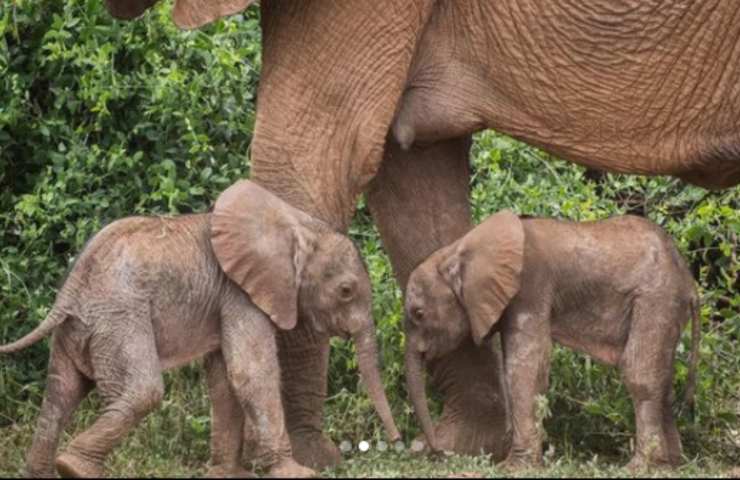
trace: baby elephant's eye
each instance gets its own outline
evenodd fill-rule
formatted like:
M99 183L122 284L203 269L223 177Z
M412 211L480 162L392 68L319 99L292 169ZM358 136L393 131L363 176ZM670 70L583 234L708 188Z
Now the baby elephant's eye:
M339 295L342 300L348 300L352 298L354 294L354 288L352 284L347 282L340 284L339 289Z
M417 307L412 310L412 314L415 319L418 320L422 320L424 316L424 311L421 307Z

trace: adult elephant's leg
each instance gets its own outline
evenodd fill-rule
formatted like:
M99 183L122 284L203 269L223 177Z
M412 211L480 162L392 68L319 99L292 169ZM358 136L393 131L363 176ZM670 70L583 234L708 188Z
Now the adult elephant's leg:
M300 319L294 330L278 332L278 341L280 365L282 377L282 395L287 426L295 459L301 464L317 470L336 465L341 461L341 455L337 447L322 433L323 419L323 409L327 391L329 350L329 337L317 335L310 326L310 322Z
M456 240L472 227L469 203L469 153L471 139L467 137L437 143L427 148L404 151L391 140L387 144L382 165L368 192L368 203L392 262L399 283L404 287L412 269L435 250ZM444 396L444 409L436 429L437 440L442 448L466 454L491 453L496 460L505 458L509 442L509 432L502 381L501 351L493 353L488 349L479 349L470 341L451 354L430 365L434 385Z
M376 2L300 2L275 0L260 3L262 34L262 65L251 157L250 178L290 204L327 223L340 232L346 232L356 207L357 197L366 187L381 161L385 138L404 89L420 33L437 3L432 0L397 1L379 8ZM323 420L323 403L326 395L329 346L328 339L314 337L309 328L301 329L304 320L300 319L296 330L278 336L285 413L296 459L306 465L318 468L339 462L339 451L321 432Z

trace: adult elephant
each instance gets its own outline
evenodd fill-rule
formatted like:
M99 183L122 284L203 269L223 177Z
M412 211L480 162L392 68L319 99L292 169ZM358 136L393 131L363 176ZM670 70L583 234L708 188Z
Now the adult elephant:
M740 182L740 5L735 0L599 0L592 2L513 0L432 0L330 1L264 0L260 3L263 35L263 66L252 152L252 178L292 204L346 231L360 193L367 190L369 205L402 286L412 268L433 251L461 236L471 227L468 193L470 135L489 126L583 165L618 172L673 175L709 188L729 187ZM491 451L499 459L505 451L507 426L497 357L467 344L431 366L434 382L444 397L444 410L437 428L439 446L461 452ZM337 450L322 434L322 408L326 391L328 342L301 328L280 338L288 426L298 461L318 467L339 460ZM251 0L176 0L173 16L179 27L194 28L247 7ZM154 0L105 0L113 16L132 19L146 10ZM228 438L228 401L217 401L213 426ZM236 452L229 441L215 445L216 461L231 462Z

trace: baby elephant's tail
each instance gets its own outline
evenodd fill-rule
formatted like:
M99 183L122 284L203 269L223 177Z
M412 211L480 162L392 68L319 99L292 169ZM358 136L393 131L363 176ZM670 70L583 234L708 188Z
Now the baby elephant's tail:
M52 330L64 322L68 316L55 305L44 321L28 334L22 338L12 343L5 345L0 345L0 354L12 353L26 348L46 337Z
M689 367L685 391L683 400L685 405L689 406L693 412L695 391L696 391L698 359L699 361L701 320L700 313L700 303L697 297L693 297L691 304L692 323L691 340L691 348L689 360Z

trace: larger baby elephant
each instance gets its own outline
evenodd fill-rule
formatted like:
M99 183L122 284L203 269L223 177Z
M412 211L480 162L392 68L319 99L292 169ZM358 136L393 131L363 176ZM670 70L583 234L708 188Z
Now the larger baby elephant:
M693 394L698 350L699 322L696 316L698 300L693 278L669 237L658 226L638 217L626 216L599 222L576 223L544 219L521 219L507 210L490 217L459 240L435 252L411 274L405 306L407 335L406 366L410 397L430 446L436 450L434 431L424 395L422 364L454 350L465 338L472 337L479 346L495 329L502 332L506 384L512 418L513 440L507 463L515 465L532 465L541 463L541 428L535 416L536 397L547 392L551 339L620 369L636 411L637 439L632 468L652 463L675 465L681 460L681 442L671 410L674 352L688 317L693 313L692 344L687 399Z
M213 213L170 218L134 217L120 220L103 229L89 243L73 267L46 320L22 340L0 348L0 354L23 349L54 331L47 389L27 465L28 475L53 475L58 438L75 408L95 383L105 404L101 415L90 428L73 439L65 452L56 459L56 468L65 476L101 476L106 456L141 419L158 405L163 395L162 372L221 348L231 389L259 437L260 451L266 451L270 474L307 476L314 472L293 461L280 394L280 375L275 334L280 329L291 329L296 325L298 309L319 331L355 338L364 381L391 439L399 438L380 380L371 305L370 281L358 252L350 240L245 179L227 189L218 200Z

